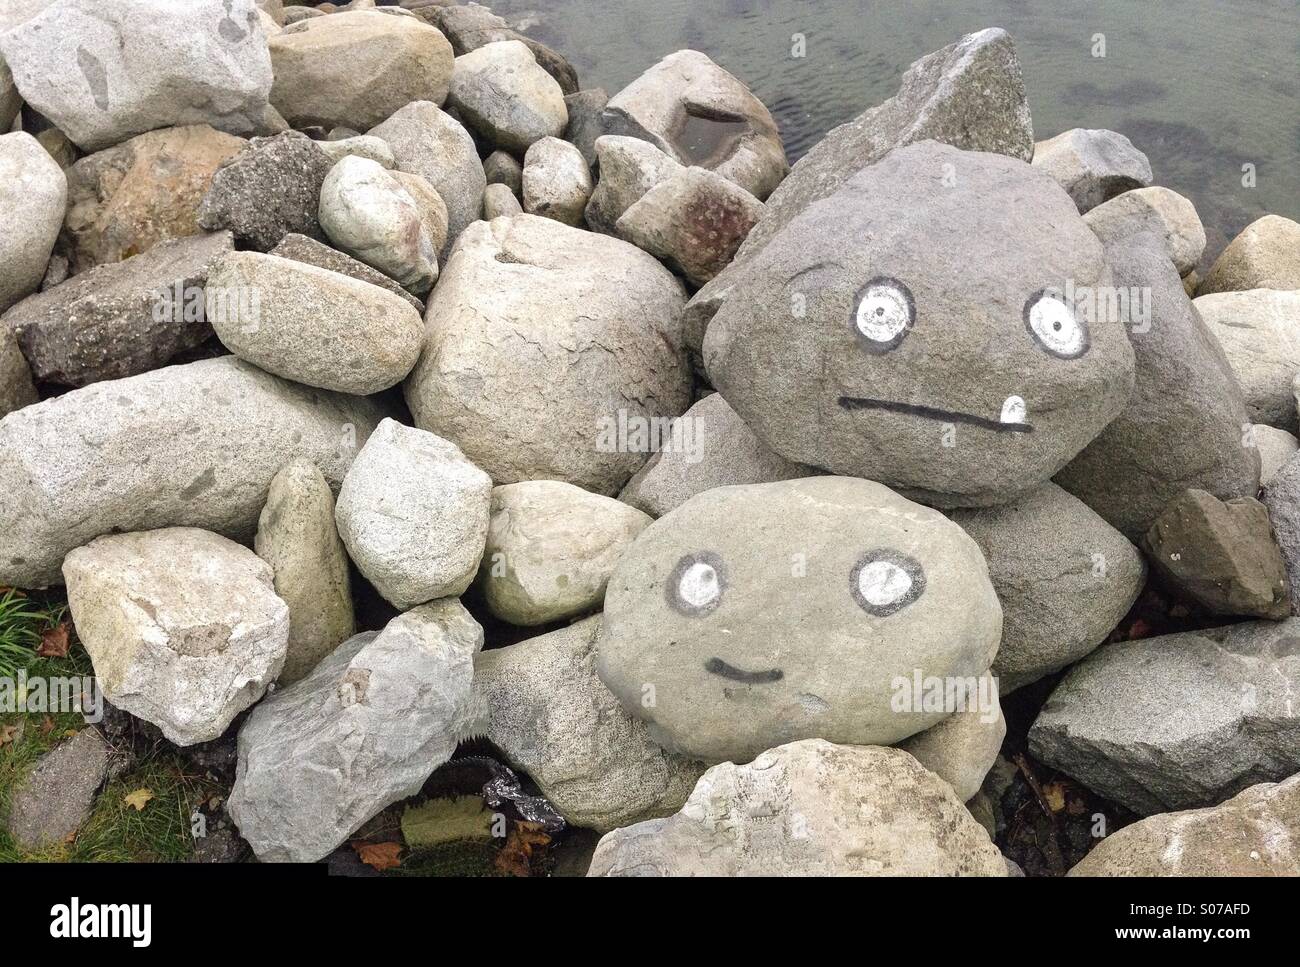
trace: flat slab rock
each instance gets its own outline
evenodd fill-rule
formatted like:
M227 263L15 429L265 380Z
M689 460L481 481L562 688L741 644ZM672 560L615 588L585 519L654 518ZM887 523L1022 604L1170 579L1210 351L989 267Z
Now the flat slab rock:
M790 743L763 753L751 765L720 764L706 771L682 809L672 817L644 822L609 833L598 844L588 876L944 875L1005 877L1007 866L985 831L961 804L949 786L902 750L835 745L816 739Z
M69 739L60 743L44 755L14 790L6 822L9 833L23 849L34 850L62 843L75 834L89 817L97 793L109 776L113 763L112 750L95 728L85 728Z
M1295 715L1294 681L1300 678L1300 618L1278 622L1260 621L1107 645L1073 668L1051 695L1029 733L1030 750L1037 759L1074 777L1092 790L1143 815L1216 804L1253 784L1285 778L1300 770L1300 718Z

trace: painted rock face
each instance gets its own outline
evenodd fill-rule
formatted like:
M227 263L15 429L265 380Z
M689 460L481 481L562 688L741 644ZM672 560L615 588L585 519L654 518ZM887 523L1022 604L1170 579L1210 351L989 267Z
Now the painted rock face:
M981 675L991 664L1001 636L1002 615L979 548L962 530L939 513L906 500L884 486L865 480L829 476L716 489L697 495L646 529L625 555L608 584L597 673L630 713L648 721L654 738L668 748L709 762L748 761L764 750L789 741L817 737L844 744L886 745L929 727L953 711L916 703L912 682L957 682Z
M739 272L706 334L703 359L714 385L759 436L786 459L887 483L939 507L1002 503L1052 477L1121 411L1132 390L1134 362L1124 325L1133 308L1113 290L1102 247L1064 191L1053 181L1020 160L925 142L894 151L803 212Z

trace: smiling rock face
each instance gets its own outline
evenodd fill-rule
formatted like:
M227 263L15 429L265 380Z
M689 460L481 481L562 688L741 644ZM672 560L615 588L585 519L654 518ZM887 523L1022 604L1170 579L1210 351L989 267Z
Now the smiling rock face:
M1103 249L1059 185L1019 160L925 142L896 150L793 219L754 259L744 265L709 328L704 345L705 366L715 386L761 438L786 459L885 482L939 507L1002 503L1049 479L1120 413L1132 390L1134 363L1123 320L1090 295L1111 285Z
M775 483L718 488L696 496L644 530L622 560L608 584L597 673L630 713L650 722L652 736L665 747L708 762L745 761L780 743L815 737L846 744L891 744L943 720L950 710L914 706L912 690L899 690L897 679L965 679L982 674L990 666L1000 640L1002 615L979 548L961 529L936 512L906 500L878 483L844 477L816 477Z

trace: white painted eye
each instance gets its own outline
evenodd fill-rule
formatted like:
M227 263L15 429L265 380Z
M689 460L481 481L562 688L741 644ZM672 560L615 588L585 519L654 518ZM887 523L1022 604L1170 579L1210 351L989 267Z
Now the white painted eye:
M858 293L853 318L854 329L870 352L884 352L896 347L915 323L915 305L911 294L907 287L897 280L885 277L878 277L868 282Z
M709 613L720 603L725 587L725 574L721 559L709 552L700 552L683 557L674 568L666 587L668 603L679 612L692 616L699 616Z
M1077 319L1072 309L1057 295L1044 291L1030 298L1025 307L1024 313L1026 325L1033 337L1047 353L1062 359L1072 359L1081 356L1089 347L1088 333L1084 324Z
M924 572L919 563L907 555L889 549L878 549L863 556L854 568L851 575L851 593L859 605L871 614L883 617L902 609L920 597L925 588Z

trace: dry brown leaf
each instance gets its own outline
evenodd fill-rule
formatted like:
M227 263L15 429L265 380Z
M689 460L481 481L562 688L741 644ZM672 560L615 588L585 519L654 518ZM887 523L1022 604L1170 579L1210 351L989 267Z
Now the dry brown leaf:
M400 855L403 846L398 842L369 843L357 841L352 844L362 862L370 866L378 872L401 866Z
M154 798L153 793L148 788L141 788L125 796L123 801L127 806L135 808L138 811L142 811L146 806L148 802Z
M543 847L549 844L551 839L540 824L521 821L512 824L509 830L506 842L498 852L493 864L499 871L508 875L526 877L531 875L531 863L535 847Z
M42 720L39 726L39 730L43 736L48 736L55 726L55 721L48 713Z
M1063 784L1059 782L1049 782L1042 787L1043 798L1053 813L1060 813L1066 807L1066 790Z
M0 748L13 743L18 735L18 727L14 725L0 725Z
M41 642L36 651L37 656L49 658L62 658L67 656L69 648L69 626L67 622L62 622L57 626L42 633Z

